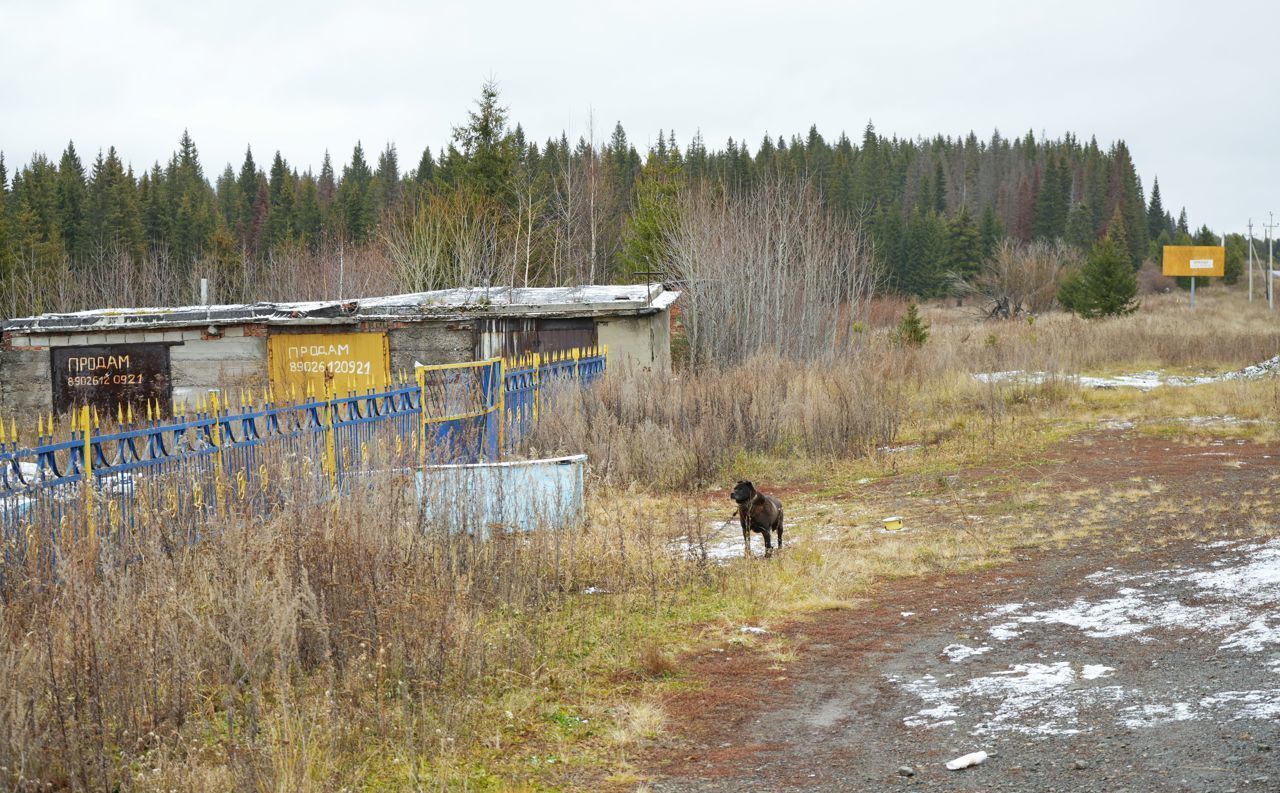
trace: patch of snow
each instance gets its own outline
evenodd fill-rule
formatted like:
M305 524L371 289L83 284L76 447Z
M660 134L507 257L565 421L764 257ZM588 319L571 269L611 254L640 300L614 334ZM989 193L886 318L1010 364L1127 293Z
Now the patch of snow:
M999 641L1005 641L1016 638L1022 633L1017 628L1018 623L1014 622L1009 622L994 626L988 629L988 633L995 639Z
M1119 712L1123 715L1119 723L1130 728L1137 728L1157 726L1173 722L1189 720L1196 717L1191 704L1186 702L1175 702L1170 704L1148 703L1126 707Z
M1205 710L1228 708L1231 712L1227 720L1247 719L1272 720L1280 717L1280 689L1237 691L1222 692L1202 698L1199 704Z
M741 626L738 633L761 635L769 633L766 629L754 626Z
M1124 430L1133 429L1135 425L1134 421L1126 420L1112 419L1101 422L1099 426L1104 429L1115 430Z
M947 656L951 662L957 663L971 657L983 654L990 651L992 647L986 646L975 648L961 644L957 643L943 647L942 653Z
M1222 541L1206 545L1216 558L1204 564L1142 572L1124 572L1109 568L1084 577L1084 581L1100 590L1100 597L1082 596L1063 604L1008 603L994 606L977 618L992 638L1006 642L1050 625L1071 627L1092 638L1153 642L1161 631L1174 632L1179 642L1191 631L1220 637L1219 653L1270 654L1261 663L1280 675L1280 617L1274 616L1280 603L1280 538L1262 543ZM966 666L939 678L891 676L891 680L922 701L923 708L903 720L910 727L936 727L959 720L968 712L975 723L964 728L972 735L1012 732L1038 736L1074 734L1084 729L1078 715L1084 709L1109 708L1117 723L1134 729L1193 719L1224 721L1247 719L1268 721L1280 718L1280 688L1245 691L1175 691L1167 701L1155 701L1141 688L1096 683L1117 678L1117 669L1103 664L1076 665L1066 660L1010 664L1006 670L965 679ZM951 644L942 653L953 662L995 649Z
M1259 652L1269 645L1280 644L1280 626L1273 627L1268 622L1267 616L1252 621L1244 628L1230 635L1222 643L1219 649L1237 649L1250 653Z
M975 709L984 716L971 732L975 735L1009 732L1040 736L1077 734L1082 731L1076 718L1080 710L1098 703L1119 701L1125 694L1119 686L1080 686L1086 669L1096 677L1097 667L1086 667L1078 674L1069 661L1016 664L1006 670L986 676L974 678L954 686L944 686L932 675L906 682L894 676L888 678L922 700L927 706L904 719L905 726L937 726L940 719L961 716L960 703L975 701Z
M905 611L900 613L903 618L914 616L915 612Z
M1263 362L1234 371L1215 375L1197 376L1164 376L1161 372L1152 371L1109 377L1101 377L1074 375L1055 375L1041 371L1031 372L1018 370L998 372L976 373L972 375L977 381L985 383L1013 383L1037 385L1056 378L1075 383L1082 387L1098 389L1131 388L1146 391L1163 386L1182 387L1237 380L1254 380L1280 372L1280 355Z
M988 617L994 617L1003 616L1020 610L1034 604L1024 603L1010 603L995 607L986 613Z

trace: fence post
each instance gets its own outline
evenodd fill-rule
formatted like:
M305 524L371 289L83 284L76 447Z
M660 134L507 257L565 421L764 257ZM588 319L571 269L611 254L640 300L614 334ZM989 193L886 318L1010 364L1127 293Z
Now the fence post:
M216 471L215 476L215 491L216 509L219 515L222 514L224 499L224 474L222 453L223 441L221 424L219 416L220 412L219 392L215 390L210 390L210 411L213 418L213 429L212 438L215 448L214 459Z
M533 391L533 422L536 426L538 420L540 404L540 372L542 359L540 353L533 353L532 379Z
M505 453L505 433L506 425L505 394L506 388L504 362L502 358L497 358L495 367L497 374L497 412L498 458L502 459Z
M336 396L326 387L326 419L325 423L326 443L325 455L331 486L336 489L337 483L337 461L335 437L336 408L334 400Z
M92 438L90 410L88 404L81 407L80 423L83 435L82 482L84 493L84 503L86 526L86 530L91 544L96 542L96 531L93 505L92 490L94 482L92 472Z
M419 409L420 415L418 433L419 456L420 464L425 467L427 451L427 430L426 397L426 383L425 368L415 368L415 374L419 389Z

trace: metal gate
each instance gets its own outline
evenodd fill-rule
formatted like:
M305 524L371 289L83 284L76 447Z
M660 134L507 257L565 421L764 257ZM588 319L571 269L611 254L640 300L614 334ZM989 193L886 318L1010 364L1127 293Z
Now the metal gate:
M481 359L500 357L506 359L516 359L531 353L537 353L543 355L575 349L595 348L598 342L596 323L593 318L497 318L478 320L476 326L476 358Z

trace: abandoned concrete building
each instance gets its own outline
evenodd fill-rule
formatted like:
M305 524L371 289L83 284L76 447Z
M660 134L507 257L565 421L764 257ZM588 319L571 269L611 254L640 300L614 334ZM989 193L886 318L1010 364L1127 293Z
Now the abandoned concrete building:
M294 388L316 377L328 377L339 390L383 387L399 372L412 372L415 364L442 364L607 345L609 366L670 369L671 308L681 294L656 284L561 288L473 288L334 301L93 310L6 320L0 326L0 413L63 412L76 405L91 404L114 413L119 405L159 404L166 414L177 404L191 405L211 390Z

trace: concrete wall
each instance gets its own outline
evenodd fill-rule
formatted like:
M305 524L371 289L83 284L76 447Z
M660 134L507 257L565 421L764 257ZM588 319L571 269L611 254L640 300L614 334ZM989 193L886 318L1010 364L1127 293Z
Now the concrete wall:
M473 324L470 320L446 322L442 321L417 323L400 327L392 327L388 333L388 343L392 373L403 372L413 375L415 361L424 364L458 363L474 360L474 339Z
M24 417L37 413L48 413L52 406L52 391L50 365L50 355L47 348L16 347L11 349L0 349L0 416Z
M220 338L206 338L201 329L34 335L26 336L14 334L0 351L0 411L8 413L25 413L52 410L52 390L49 351L50 347L146 343L168 343L170 347L170 372L174 404L181 402L189 406L199 397L216 388L263 387L267 380L265 336L247 336L243 327L225 327Z
M189 410L200 397L207 395L210 390L249 388L259 393L268 383L266 336L244 336L242 328L227 327L220 338L187 340L170 348L170 360L174 407L185 405Z
M262 388L268 383L267 340L260 327L223 326L221 338L209 338L201 328L191 329L33 335L10 334L0 348L0 413L21 414L52 410L52 397L49 347L143 343L170 343L170 368L174 404L191 405L211 389ZM474 360L475 338L473 320L420 322L389 327L388 342L392 372L412 373L415 361L427 364L464 362ZM647 316L601 317L597 319L598 342L609 346L610 366L618 368L635 367L669 371L671 366L669 309Z
M671 370L671 335L669 310L663 310L647 316L600 318L597 322L598 342L608 346L609 366L616 369L631 367L665 372Z

